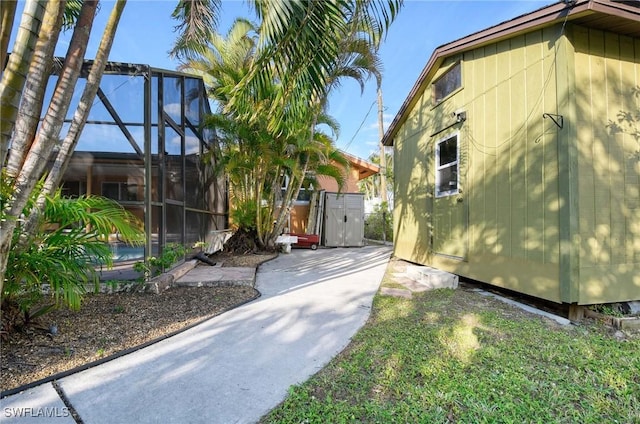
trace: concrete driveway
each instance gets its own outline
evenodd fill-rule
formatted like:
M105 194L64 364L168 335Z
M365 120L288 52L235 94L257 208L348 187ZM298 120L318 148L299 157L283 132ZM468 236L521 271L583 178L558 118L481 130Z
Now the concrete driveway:
M369 317L372 300L379 286L391 253L391 247L368 246L361 248L342 248L311 250L296 249L262 265L257 274L257 289L263 294L259 299L223 314L166 340L96 367L0 400L0 422L74 423L68 408L73 408L85 424L110 423L253 423L284 399L290 386L304 382L346 347L352 337Z

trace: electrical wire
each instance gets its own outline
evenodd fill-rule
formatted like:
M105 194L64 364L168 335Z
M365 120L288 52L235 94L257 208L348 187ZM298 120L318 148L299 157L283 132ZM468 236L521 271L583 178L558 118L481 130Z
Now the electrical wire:
M487 145L480 142L468 132L467 133L472 145L481 153L493 156L497 155L497 150L514 140L520 137L522 131L526 130L528 124L532 116L543 99L545 91L548 87L551 80L557 59L557 50L555 47L553 51L553 60L549 68L539 95L533 105L529 107L529 112L520 127L511 135L494 146ZM506 82L513 80L513 75L507 79L499 82L488 88L461 106L461 108L466 108L478 99L495 89ZM569 13L567 12L559 32L556 38L560 38L564 34ZM408 136L410 138L423 132L427 129L424 126ZM542 60L534 63L522 70L525 71L535 65L544 62L545 56ZM537 137L534 142L538 143L543 135L550 133L545 131ZM490 153L483 149L493 149L496 153Z
M482 153L495 156L497 153L492 154L484 151L478 147L480 145L484 148L497 150L501 148L501 147L519 137L521 131L525 130L534 112L543 99L544 98L544 94L551 80L557 59L557 50L554 45L553 55L553 59L539 95L522 124L512 135L494 146L489 146L479 142L470 134L468 134L469 137L476 149ZM559 39L564 33L569 14L568 11L566 15L556 39ZM549 132L545 131L535 139L535 143L539 143L541 137ZM482 95L493 89L498 87L499 83L482 93ZM462 107L469 105L471 101L466 104ZM475 100L481 96L478 96L472 100ZM508 80L512 80L511 76ZM544 62L544 56L542 60Z
M377 102L377 100L371 104L371 105L368 111L360 124L358 128L350 140L345 146L342 150L347 150L348 148L354 140L357 135L362 128L368 117L373 107Z

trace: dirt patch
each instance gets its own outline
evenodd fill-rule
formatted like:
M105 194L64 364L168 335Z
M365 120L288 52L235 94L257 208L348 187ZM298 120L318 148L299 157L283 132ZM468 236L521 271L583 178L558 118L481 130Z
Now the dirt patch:
M34 323L11 334L0 348L0 387L3 391L15 388L86 364L163 337L237 306L256 297L260 294L252 287L229 287L199 288L173 287L159 294L125 293L87 295L80 311L75 312L65 309L55 310L41 317ZM226 267L257 267L262 263L277 256L277 254L252 254L242 255L220 252L210 258Z
M218 252L211 256L210 259L223 267L256 267L265 262L277 257L278 253L264 253L236 254L228 252Z

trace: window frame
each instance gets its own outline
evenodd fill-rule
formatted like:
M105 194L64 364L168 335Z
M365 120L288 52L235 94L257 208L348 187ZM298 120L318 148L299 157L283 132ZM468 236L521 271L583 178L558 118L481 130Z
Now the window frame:
M445 72L432 82L431 86L432 88L432 96L434 107L440 104L455 93L462 89L462 62L463 61L459 60L452 64ZM442 98L437 98L436 87L442 81L456 69L458 70L459 78L458 84L452 89L441 97Z
M139 184L131 184L125 181L101 181L101 194L102 196L116 201L120 203L135 202L139 202L138 189ZM117 184L118 190L118 198L108 197L110 196L105 195L105 185L112 185L114 188ZM135 199L128 199L128 195L132 192L128 188L135 188Z
M86 181L82 180L65 180L60 184L60 188L62 197L69 198L77 198L81 196L86 195ZM77 183L77 191L75 186L74 187Z
M456 195L460 193L460 181L459 177L460 173L460 132L455 132L439 139L435 143L435 198L441 198ZM443 165L440 165L440 146L444 143L455 138L456 146L456 157L455 161L449 162ZM455 166L456 170L455 189L447 190L440 191L439 189L441 182L441 171Z
M310 199L312 194L315 189L311 183L309 189L308 189L303 186L301 187L297 197L294 201L294 205L306 205L310 204ZM285 174L283 180L281 188L281 200L284 196L284 194L288 187L290 180L290 176ZM307 191L309 194L309 200L300 200L300 197L304 192L306 196Z

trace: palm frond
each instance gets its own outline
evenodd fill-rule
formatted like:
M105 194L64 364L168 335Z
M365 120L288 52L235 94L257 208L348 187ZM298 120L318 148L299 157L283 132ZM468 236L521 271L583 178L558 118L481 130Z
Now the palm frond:
M105 237L113 233L118 233L120 239L129 243L139 245L144 242L143 224L134 216L113 200L99 196L82 196L72 199L62 197L60 190L48 199L45 205L44 216L46 222L58 224L62 228L70 228L78 226L89 227L90 232L98 236Z
M204 51L202 40L207 39L210 32L217 27L219 13L221 5L220 0L180 0L178 3L171 16L179 22L173 29L179 33L178 38L174 46L169 53L172 58L187 58Z

